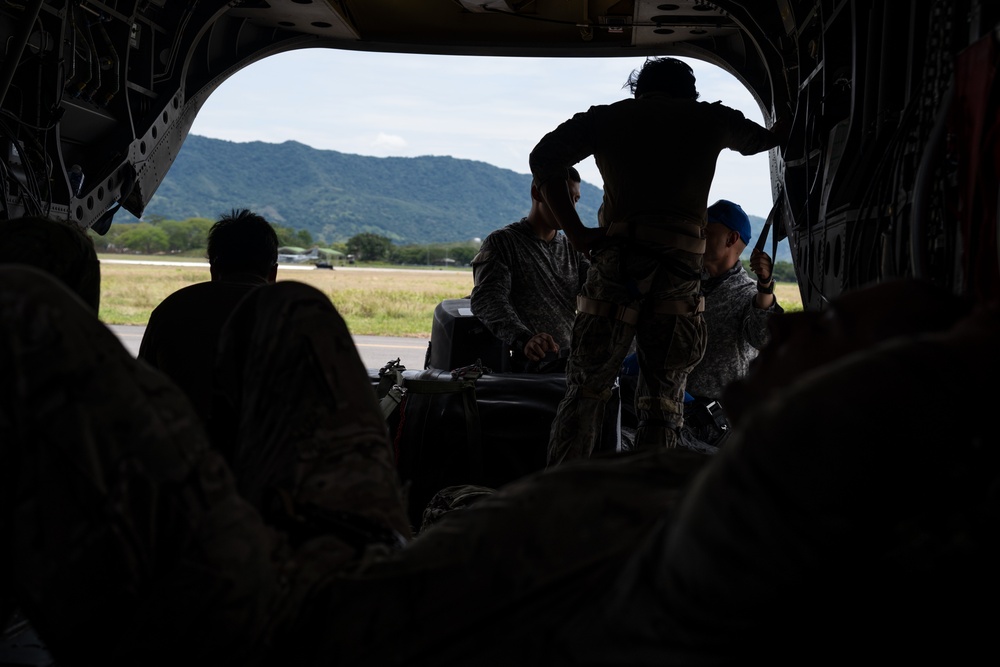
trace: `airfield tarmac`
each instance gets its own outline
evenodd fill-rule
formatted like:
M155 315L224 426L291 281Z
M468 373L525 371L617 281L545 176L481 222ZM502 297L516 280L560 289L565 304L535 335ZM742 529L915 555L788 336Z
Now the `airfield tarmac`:
M371 369L378 369L397 358L408 370L420 370L424 368L424 362L429 340L424 338L367 336L354 336L354 341L365 367ZM136 357L146 327L139 325L109 325L109 329L116 334L125 347Z

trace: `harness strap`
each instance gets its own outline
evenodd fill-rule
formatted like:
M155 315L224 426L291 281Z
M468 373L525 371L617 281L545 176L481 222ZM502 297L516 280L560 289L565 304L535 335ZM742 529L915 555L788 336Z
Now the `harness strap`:
M402 387L398 385L393 385L380 399L380 406L383 417L387 421L399 407L402 401L404 394Z
M577 296L577 310L580 312L601 317L609 317L615 320L624 322L633 326L637 324L640 312L636 309L606 301L598 300L583 296Z
M705 309L705 297L703 296L698 299L697 303L692 304L689 300L684 300L658 301L652 303L650 307L654 313L672 315L691 316L703 313Z
M577 296L577 311L600 317L606 317L635 326L639 317L639 311L633 308L583 296ZM694 316L703 313L705 309L705 297L700 297L696 303L686 300L655 301L650 303L649 307L653 313L660 314L684 316Z
M675 224L668 228L657 225L618 221L612 222L607 228L606 237L623 237L637 241L675 247L684 251L696 254L704 254L707 246L702 226L688 223ZM681 232L678 227L684 228L688 233Z

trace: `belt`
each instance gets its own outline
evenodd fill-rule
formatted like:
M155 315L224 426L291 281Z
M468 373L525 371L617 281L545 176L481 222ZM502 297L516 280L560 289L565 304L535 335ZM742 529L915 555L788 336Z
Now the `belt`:
M600 317L609 317L633 326L637 324L639 317L639 310L630 307L583 296L577 296L577 311ZM693 303L689 300L654 301L648 305L651 311L657 314L662 314L684 316L692 316L701 314L705 309L705 297L700 297L697 302Z
M607 228L606 237L624 237L631 240L674 247L681 250L696 254L704 254L706 247L706 243L703 226L695 223L671 223L668 228L659 224L643 223L632 221L612 222Z

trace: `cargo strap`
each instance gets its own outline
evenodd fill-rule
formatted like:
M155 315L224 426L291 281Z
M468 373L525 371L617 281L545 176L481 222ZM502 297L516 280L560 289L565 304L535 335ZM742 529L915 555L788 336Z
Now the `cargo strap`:
M769 232L774 224L774 233L770 235L772 240L771 247L771 252L770 256L772 261L776 261L779 238L779 226L783 229L782 214L783 190L779 187L775 201L766 219L757 241L755 245L754 250L762 251Z
M462 404L464 409L470 470L476 480L482 479L484 467L481 426L475 387L476 380L490 370L478 360L476 364L452 370L452 380L433 380L405 378L402 372L406 368L397 361L390 362L378 372L380 379L377 394L384 419L388 420L396 411L400 411L400 423L397 429L394 445L395 457L398 465L399 447L398 438L402 432L407 398L412 394L439 394L462 393Z
M398 358L388 363L379 370L379 383L376 390L384 420L388 419L398 408L402 400L403 394L402 388L404 383L402 371L406 368L400 364L400 359Z
M624 322L635 327L638 321L639 311L633 308L613 303L614 302L604 301L582 296L577 296L577 311L579 312L601 317L609 317L615 320Z
M694 304L689 300L656 301L652 303L650 307L653 312L659 314L686 316L691 316L703 313L705 309L705 299L702 295Z
M672 247L695 254L704 254L706 247L703 226L692 223L675 223L667 227L652 224L633 221L619 221L611 223L607 228L606 236L610 238L615 237L621 237L640 242Z
M600 317L609 317L615 320L634 326L638 323L639 311L630 307L582 296L577 296L577 311ZM700 314L705 310L705 297L701 297L695 302L688 300L662 300L651 302L648 307L653 313L660 314L684 316L692 316Z

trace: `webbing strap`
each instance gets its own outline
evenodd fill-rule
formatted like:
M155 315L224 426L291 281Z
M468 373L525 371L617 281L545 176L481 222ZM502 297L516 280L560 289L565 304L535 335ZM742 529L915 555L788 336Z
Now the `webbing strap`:
M684 224L683 226L690 229L691 235L677 231L676 225L670 228L632 222L613 222L607 227L606 237L624 237L638 241L674 247L689 252L697 254L704 254L706 247L706 239L702 237L703 231L700 226L692 224Z
M404 394L402 389L399 385L395 385L380 397L380 407L384 419L388 420L393 413L399 408Z
M611 302L593 299L582 296L577 296L577 310L580 312L601 317L608 317L634 326L638 323L639 311L629 307L616 304Z
M754 248L756 251L762 251L769 232L772 226L779 223L783 204L782 190L779 188L777 197L766 219ZM772 240L771 249L771 256L772 262L776 261L776 257L778 240L778 229L776 225L774 232L771 236Z
M413 379L406 378L403 383L403 387L396 386L381 399L382 410L387 419L398 406L403 396L415 394L446 394L461 393L465 421L470 473L477 483L484 479L484 460L481 425L474 379L431 380ZM396 450L398 460L399 436L402 430L401 425L397 434ZM399 395L398 401L394 395Z
M705 299L702 295L697 303L693 304L688 300L657 301L652 303L650 307L653 312L658 314L679 315L696 315L705 311Z
M639 313L636 309L606 301L597 300L582 296L577 296L577 311L601 317L608 317L635 326L638 321ZM696 303L686 300L659 301L651 302L649 307L652 313L685 316L692 316L705 312L705 297L700 297Z
M402 400L403 394L402 386L404 382L402 372L405 368L398 358L380 369L379 374L379 381L376 392L384 419L388 420L391 415L397 410Z

